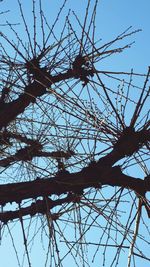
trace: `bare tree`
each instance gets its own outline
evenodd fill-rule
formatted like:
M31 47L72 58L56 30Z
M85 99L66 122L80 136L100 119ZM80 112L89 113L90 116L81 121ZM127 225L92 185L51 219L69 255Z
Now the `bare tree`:
M0 169L1 173L0 200L1 209L0 216L0 234L1 242L11 242L15 253L18 266L38 266L34 262L35 255L42 255L42 266L66 266L69 262L73 266L136 266L136 262L140 259L146 265L150 260L148 253L149 237L148 220L150 216L150 208L148 200L148 193L150 189L150 174L148 168L150 142L149 115L149 108L148 104L150 92L149 80L150 68L145 75L136 73L132 70L128 72L101 70L101 61L107 57L115 56L132 46L132 41L127 41L140 30L134 30L130 27L107 43L102 44L98 39L96 31L96 13L98 1L87 1L83 22L72 10L67 11L67 1L64 1L58 12L54 24L50 24L42 1L29 1L31 5L31 21L27 22L23 2L17 0L20 14L20 25L16 22L9 21L1 23L0 42L0 147ZM3 20L5 12L1 12L1 20ZM23 25L24 33L20 29L21 25ZM58 26L60 31L56 30Z

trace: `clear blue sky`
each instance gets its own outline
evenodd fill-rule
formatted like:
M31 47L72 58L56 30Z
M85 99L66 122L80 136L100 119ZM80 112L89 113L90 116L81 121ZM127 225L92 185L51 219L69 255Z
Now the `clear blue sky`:
M123 53L116 56L113 60L106 59L106 61L102 62L102 68L104 69L116 71L130 71L132 67L136 73L137 72L146 73L149 65L150 67L150 1L148 0L139 1L135 0L100 0L97 11L97 23L96 27L97 35L97 39L102 38L102 44L111 40L130 26L133 26L133 29L142 29L142 32L137 33L134 37L129 38L129 42L135 39L135 43L131 48ZM4 233L4 238L0 247L0 263L2 267L16 267L17 263L10 239ZM0 16L0 24L3 24L7 20L10 22L20 22L20 17L17 2L16 0L5 0L0 3L0 12L10 9L10 12ZM58 0L43 0L43 5L49 21L53 23L62 1ZM64 11L63 16L65 17L69 8L75 11L81 20L85 12L86 0L68 0L66 7L66 11ZM35 247L32 267L43 267L42 263L43 263L42 253L36 242ZM25 14L29 25L31 22L31 16L29 12L31 6L30 4L31 0L24 0ZM20 239L22 240L21 230L14 227L14 232L16 236L16 242L20 245ZM136 266L148 267L147 263L139 260L138 265ZM95 267L102 267L101 263L97 260ZM59 32L61 25L57 24L56 28L59 37ZM7 28L2 26L1 29L7 34ZM127 265L122 261L120 266L124 267ZM21 35L25 37L24 33L20 32ZM67 262L73 267L69 261ZM41 241L37 239L39 243Z

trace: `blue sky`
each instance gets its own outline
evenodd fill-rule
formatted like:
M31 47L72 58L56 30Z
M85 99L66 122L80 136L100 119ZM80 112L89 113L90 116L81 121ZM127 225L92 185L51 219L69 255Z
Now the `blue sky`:
M130 38L129 37L129 42L135 40L135 44L129 49L111 59L107 59L101 63L102 70L103 69L118 71L130 71L132 67L135 72L147 73L147 69L150 64L150 14L149 16L150 8L150 1L148 0L141 1L133 0L132 1L128 0L100 0L97 11L97 26L96 24L97 39L102 39L102 44L111 40L130 26L133 26L133 30L140 29L143 30ZM0 12L9 9L10 12L0 16L0 24L3 24L7 20L14 23L20 21L20 17L16 0L5 0L0 3ZM13 250L11 251L12 247L10 239L6 234L0 248L0 257L2 266L7 267L11 265L11 267L16 267L15 255ZM82 21L85 13L86 0L68 0L62 19L63 21L68 9L73 9ZM62 1L58 0L50 0L52 1L43 0L43 6L49 21L53 23ZM33 267L35 266L42 267L42 256L38 258L36 254L40 255L41 251L37 244L35 244L34 257L33 261L34 261ZM30 25L31 19L29 11L30 7L30 0L24 0L24 9L27 20ZM16 243L18 241L18 248L20 245L21 231L13 227L16 237ZM139 259L138 266L148 267L146 261L144 264ZM61 28L58 22L56 29L56 33L59 37L59 32ZM1 29L7 34L7 28L2 26ZM24 32L19 33L25 38L26 38ZM99 261L97 261L97 267L101 267ZM20 26L17 26L19 32ZM127 265L126 264L121 266L123 267Z
M102 38L103 43L109 41L115 37L130 26L134 29L142 29L142 31L134 36L132 40L136 42L130 50L125 51L125 55L118 56L118 59L114 67L128 69L133 68L138 71L146 71L149 64L150 52L149 46L150 42L150 32L149 27L150 19L149 14L150 6L150 2L147 0L141 1L131 0L124 1L114 0L110 1L106 0L101 0L103 1L99 1L97 12L97 23L96 27L97 35L97 39ZM18 6L17 1L4 0L1 4L1 11L8 10L12 11L3 16L1 16L1 20L3 23L6 19L10 22L20 22ZM62 22L67 13L68 9L74 10L81 20L82 22L85 13L85 9L87 1L82 1L78 0L74 1L71 0L67 1L65 12L64 10L62 18L63 16ZM63 1L58 0L49 2L50 1L42 1L49 23L53 22L62 2ZM31 0L22 1L27 21L31 24L32 23L31 16L29 12L31 9ZM57 31L61 28L59 24L56 27Z

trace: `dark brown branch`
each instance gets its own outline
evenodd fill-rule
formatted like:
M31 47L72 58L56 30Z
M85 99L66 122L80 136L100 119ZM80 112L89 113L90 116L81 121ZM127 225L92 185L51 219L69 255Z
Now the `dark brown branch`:
M4 144L5 145L9 144L10 146L11 142L10 144L10 139L14 139L18 141L22 142L29 145L40 145L40 142L37 140L32 139L25 136L26 135L22 135L19 133L13 133L9 131L6 130L6 127L3 132L0 132L0 144Z
M9 165L18 161L29 161L38 154L39 150L43 147L39 144L35 144L31 146L26 146L26 147L21 149L16 152L17 153L1 160L0 161L0 166L3 167L8 167Z
M0 204L3 205L10 202L14 201L18 203L25 199L49 196L53 194L58 195L71 192L82 193L84 189L91 187L101 187L101 185L119 186L123 188L129 188L135 191L140 195L144 196L146 192L150 191L150 181L149 177L143 180L136 178L131 177L126 175L122 173L119 166L112 167L112 165L125 156L130 155L137 151L142 145L149 141L150 137L149 131L143 130L136 132L128 129L123 132L118 140L114 146L114 149L106 156L100 159L97 163L95 161L81 171L77 173L70 173L66 171L61 171L55 178L43 179L37 179L34 181L3 185L0 185ZM39 148L28 146L20 150L16 153L16 157L20 160L26 160L33 159L31 158L36 155L43 156L45 152L39 151ZM52 152L50 156L66 156L66 154L59 153ZM3 159L8 161L4 163L9 164L13 156L12 156L7 159Z
M36 81L32 84L30 85L25 88L25 92L18 97L19 98L9 103L5 103L1 109L0 112L0 129L5 126L6 126L12 121L20 114L24 112L25 108L31 103L35 101L37 97L41 96L46 93L46 88L37 82Z
M0 185L0 204L3 205L9 202L16 202L18 203L25 199L34 198L34 199L40 196L49 196L53 194L58 195L70 192L80 193L83 190L90 187L99 187L102 185L119 186L123 188L129 188L137 192L138 194L143 195L150 190L150 183L148 178L144 180L136 178L131 177L122 173L120 167L111 167L111 168L103 166L99 163L95 163L85 168L81 171L77 173L73 173L71 174L65 171L59 174L55 178L43 179L37 179L33 181L2 185Z
M31 217L38 213L39 214L45 214L46 212L54 207L61 205L64 203L68 203L72 201L74 201L75 197L73 194L69 194L67 197L60 199L54 201L48 198L42 200L38 200L33 203L29 206L25 208L21 208L18 210L12 211L0 212L0 221L6 223L10 220L18 219L21 215L22 217L25 216L30 215Z
M150 131L144 129L136 133L134 129L128 127L124 129L114 146L113 150L106 156L102 158L99 160L100 164L111 166L121 159L125 157L126 156L130 156L139 150L142 146L147 144L150 140ZM49 152L41 151L42 147L42 146L38 141L21 138L21 136L16 135L14 136L27 143L31 144L31 145L21 149L16 152L15 154L0 160L0 166L3 167L8 167L9 165L19 161L29 161L33 159L35 157L49 157L57 159L59 158L63 158L67 159L71 157L74 154L73 151L63 152L65 151L55 151ZM6 138L11 137L9 136L13 137L13 135L6 135Z
M45 70L42 76L42 70L39 70L39 78L37 82L36 80L31 84L26 86L24 90L24 93L20 95L17 99L9 103L4 103L0 110L0 129L2 129L2 127L5 127L12 121L20 114L24 112L25 108L29 106L31 103L36 101L36 98L41 96L47 93L46 88L51 87L52 84L72 78L79 78L84 75L86 76L93 75L94 71L95 70L83 70L84 74L83 72L81 76L81 70L80 73L79 73L72 69L69 69L67 72L58 74L59 75L52 76L49 74L47 72L45 76Z
M134 128L126 127L128 128L125 128L118 138L117 142L115 143L112 151L107 155L99 160L100 163L111 166L120 160L127 156L131 156L135 153L142 147L145 145L146 146L150 140L150 130L147 130L143 129L140 131L135 132Z
M68 151L66 152L61 150L57 151L48 152L44 151L41 151L42 147L42 146L40 143L33 140L32 141L33 142L31 146L27 146L18 150L15 154L8 157L6 157L0 160L0 167L6 167L10 166L10 165L20 161L30 161L35 157L50 157L56 159L62 159L60 158L69 159L73 154L74 156L74 152L72 151ZM31 140L29 141L31 142Z

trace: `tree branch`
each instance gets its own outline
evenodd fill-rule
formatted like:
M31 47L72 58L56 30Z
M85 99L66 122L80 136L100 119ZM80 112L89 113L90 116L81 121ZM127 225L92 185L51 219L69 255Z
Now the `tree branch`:
M51 85L67 79L74 78L79 78L84 75L86 76L93 75L94 71L95 70L86 70L82 69L81 68L80 72L70 69L67 72L58 74L59 75L51 76L51 75L47 73L45 75L45 70L42 74L42 69L40 69L39 72L38 79L36 80L31 84L26 86L24 90L24 93L20 95L17 99L9 103L3 103L3 104L0 109L0 129L2 129L2 127L5 127L12 121L20 114L24 112L25 108L29 106L33 101L33 104L36 100L36 98L41 96L47 93L46 88L51 87ZM81 71L82 70L84 73L81 73Z
M31 217L38 213L43 214L44 214L47 212L47 208L50 209L59 205L61 205L64 203L68 203L74 200L75 198L75 196L70 194L67 197L60 199L54 201L48 198L42 200L38 200L33 203L29 206L25 208L21 208L18 210L12 211L0 212L0 221L6 223L10 220L18 219L21 215L22 217L25 216L30 215Z
M80 193L85 189L91 187L101 187L101 185L119 186L123 188L129 188L137 192L138 194L143 195L150 190L150 183L149 179L143 179L136 178L123 174L119 166L109 168L102 166L98 163L94 163L95 166L91 165L85 168L81 171L76 173L70 173L63 171L57 175L53 178L45 179L37 179L33 181L2 185L0 185L0 204L3 205L10 202L10 203L14 202L19 203L23 200L27 199L32 198L36 199L37 197L44 196L49 196L53 194L59 195L71 192Z

